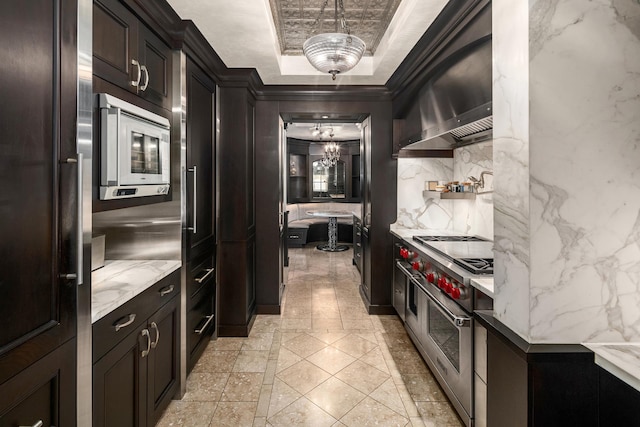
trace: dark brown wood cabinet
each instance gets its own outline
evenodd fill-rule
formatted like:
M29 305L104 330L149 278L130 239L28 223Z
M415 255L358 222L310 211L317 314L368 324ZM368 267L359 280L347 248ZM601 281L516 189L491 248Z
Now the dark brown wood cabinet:
M179 389L179 339L180 335L179 294L180 270L161 280L145 291L93 324L93 426L152 426L156 424L166 407Z
M117 0L95 0L93 18L94 35L93 40L93 70L95 75L113 84L138 95L147 100L166 109L171 109L171 48L152 31L128 8Z
M215 127L216 85L213 78L187 55L186 63L187 118L186 125L187 150L186 205L187 228L185 232L188 295L187 293L187 372L191 371L216 329L215 303L216 287L216 153Z
M2 24L0 34L4 47L0 53L0 76L4 101L0 116L0 233L3 242L0 248L0 312L4 321L0 332L0 425L30 425L39 420L57 425L75 425L75 350L78 265L76 259L77 165L76 161L77 3L73 0L31 0L19 2L1 2Z

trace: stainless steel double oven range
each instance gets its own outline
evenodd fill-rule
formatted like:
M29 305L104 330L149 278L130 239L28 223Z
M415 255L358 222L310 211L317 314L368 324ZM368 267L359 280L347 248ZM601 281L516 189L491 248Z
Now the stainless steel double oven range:
M394 279L394 306L405 322L406 329L432 371L466 425L473 425L473 386L474 382L473 313L475 309L492 309L492 299L470 285L470 281L475 278L491 277L493 270L493 242L473 236L415 236L411 242L396 245ZM402 294L400 285L404 285L406 296L398 297Z

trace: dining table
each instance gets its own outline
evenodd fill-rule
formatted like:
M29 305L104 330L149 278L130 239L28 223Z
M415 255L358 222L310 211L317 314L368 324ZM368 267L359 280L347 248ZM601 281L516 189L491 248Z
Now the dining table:
M322 210L310 210L306 212L309 215L315 217L328 218L328 242L318 245L316 249L329 252L338 252L348 250L348 245L339 245L337 242L338 235L337 218L345 218L354 216L352 212L341 210Z

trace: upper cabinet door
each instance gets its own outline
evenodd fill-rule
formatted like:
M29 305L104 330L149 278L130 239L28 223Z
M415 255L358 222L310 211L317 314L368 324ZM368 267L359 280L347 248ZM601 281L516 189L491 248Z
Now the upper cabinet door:
M0 333L0 384L76 335L76 281L72 274L76 273L76 199L77 177L75 124L76 118L76 49L75 40L76 28L76 6L74 1L29 0L17 2L0 2L0 14L3 18L0 37L7 48L0 50L0 73L4 102L0 108L0 233L2 241L0 248L0 313L3 323Z
M94 74L124 89L137 92L131 82L138 82L138 74L142 80L142 71L139 66L132 64L132 60L138 57L138 20L129 10L116 0L94 0L93 15L93 70Z
M127 8L117 0L94 0L93 15L93 42L94 74L107 81L166 109L171 109L171 93L170 89L171 71L171 48L158 37Z
M187 63L187 193L186 201L187 205L187 236L189 251L188 258L192 259L215 247L216 202L215 168L215 82L200 68L188 58Z

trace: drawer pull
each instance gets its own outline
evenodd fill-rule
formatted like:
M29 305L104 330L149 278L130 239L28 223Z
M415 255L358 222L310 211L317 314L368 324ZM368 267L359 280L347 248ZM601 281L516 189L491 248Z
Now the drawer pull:
M160 336L158 327L156 323L155 322L151 322L150 327L155 330L156 336L155 340L152 342L151 343L151 348L156 348L157 345L159 341Z
M357 246L360 247L362 246L361 243L356 243Z
M130 325L135 321L136 315L137 314L133 313L118 320L114 326L115 327L115 331L117 332L121 329L126 327Z
M289 235L289 238L292 239L298 239L301 237L298 235Z
M195 329L194 332L197 334L202 334L207 328L209 324L210 324L214 317L214 313L210 315L205 317L207 320L204 325L200 328L199 329Z
M361 233L359 232L356 233L357 236L361 236Z
M210 269L205 269L206 273L204 276L193 279L198 283L201 283L207 280L208 278L215 270L214 268L208 268Z
M36 423L31 426L19 426L22 427L43 427L43 421L41 420L37 421Z
M150 334L148 329L142 329L141 334L144 338L146 335L147 341L147 348L141 352L141 356L142 358L146 357L149 353L151 348L151 341Z
M171 285L168 286L163 288L159 291L159 293L161 297L171 293L174 291L175 287L172 283Z

